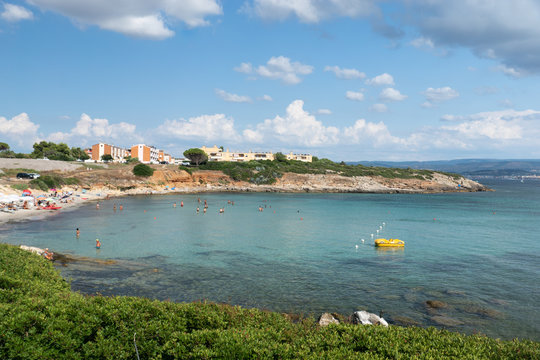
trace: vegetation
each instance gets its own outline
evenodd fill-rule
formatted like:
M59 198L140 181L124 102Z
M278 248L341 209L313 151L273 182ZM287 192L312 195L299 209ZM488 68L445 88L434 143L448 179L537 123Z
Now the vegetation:
M21 153L16 153L11 150L9 144L8 144L4 142L0 142L0 158L29 158L29 155Z
M139 162L139 161L138 157L134 157L128 156L124 158L126 164L140 163Z
M193 173L192 169L191 169L188 167L180 165L178 168L180 170L186 171L188 174L192 175Z
M153 175L154 171L151 167L145 164L137 164L139 165L135 165L133 169L133 174L137 176L139 176L148 177Z
M80 182L80 180L76 178L65 178L61 176L57 175L43 175L36 179L31 180L28 185L31 189L39 189L43 191L47 191L54 188L59 189L66 185L78 185Z
M12 184L11 187L12 188L16 190L18 190L22 191L28 189L28 188L27 184Z
M0 244L0 359L137 359L137 355L142 359L328 359L386 359L409 358L438 359L536 359L540 357L540 344L529 340L499 341L479 335L468 336L434 328L362 326L347 324L318 327L312 319L303 319L293 322L281 314L212 303L186 303L180 304L130 297L85 296L70 291L69 284L62 279L51 263L40 257L10 245Z
M63 143L56 144L52 142L41 141L40 143L35 143L33 146L33 152L29 155L33 158L47 158L51 160L72 161L79 159L84 160L89 159L89 156L80 148L69 148L67 144Z
M113 159L112 155L108 154L105 154L101 156L101 160L105 162L108 162L113 160Z
M208 158L205 152L202 150L198 148L192 148L185 151L184 151L183 155L190 160L192 164L198 166L203 163L207 162Z
M368 167L361 165L348 165L344 163L336 163L328 159L319 159L315 157L311 163L292 160L287 160L284 154L276 153L275 157L275 161L262 160L245 162L209 162L205 165L201 165L198 169L207 170L220 170L235 180L246 181L257 184L272 184L286 172L302 174L336 174L349 177L356 176L380 176L386 178L398 178L407 179L414 178L424 180L432 179L434 171L424 170L377 167Z

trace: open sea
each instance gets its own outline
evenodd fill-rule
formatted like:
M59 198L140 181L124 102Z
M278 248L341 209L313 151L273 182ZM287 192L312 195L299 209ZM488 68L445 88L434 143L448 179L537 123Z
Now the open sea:
M0 242L45 247L57 252L95 259L115 259L114 263L79 261L58 266L63 276L71 280L72 290L90 294L141 296L178 302L204 300L285 312L317 316L324 312L335 312L348 315L357 310L380 313L392 323L442 327L470 334L481 333L501 339L524 338L540 341L540 181L482 180L496 192L415 195L401 194L295 194L249 193L194 194L124 197L101 202L99 211L93 202L74 211L60 211L47 219L0 225ZM373 237L399 238L406 242L405 249L378 249L373 246ZM425 305L428 300L442 301L446 307L433 309ZM113 204L123 205L123 210L113 211ZM94 248L97 237L102 243L101 249ZM204 199L208 204L208 212L203 214ZM75 236L77 226L81 231L80 239Z

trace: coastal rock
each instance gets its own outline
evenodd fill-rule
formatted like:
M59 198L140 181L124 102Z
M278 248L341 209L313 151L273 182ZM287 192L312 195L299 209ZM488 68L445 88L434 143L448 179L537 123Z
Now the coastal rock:
M398 325L407 327L412 326L418 326L421 324L417 321L415 321L415 320L405 316L395 316L394 318L393 316L393 321Z
M320 317L318 321L318 324L321 326L326 326L330 324L339 324L339 320L338 320L335 318L329 313L323 313Z
M41 256L44 252L46 250L36 247L28 246L24 245L20 245L20 248L23 250L31 252Z
M387 327L388 327L388 324L385 319L374 314L366 311L357 311L352 314L352 320L353 324L372 325L381 325Z
M448 307L448 304L442 301L434 300L429 300L425 302L425 305L429 308L435 309L446 308Z

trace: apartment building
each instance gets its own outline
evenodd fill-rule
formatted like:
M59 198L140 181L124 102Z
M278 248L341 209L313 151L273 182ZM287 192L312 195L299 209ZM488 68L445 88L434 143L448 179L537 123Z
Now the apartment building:
M112 145L107 144L103 143L99 143L92 146L91 151L91 159L98 162L102 162L102 155L111 155L113 159L112 162L123 162L125 157L129 156L129 150Z
M222 161L245 162L253 160L274 160L275 158L273 152L252 152L250 149L249 152L230 152L228 149L225 151L215 145L213 147L209 147L203 146L200 149L204 151L207 154L209 161ZM288 160L295 160L307 162L312 162L312 155L306 154L294 154L291 152L290 154L286 155Z
M159 150L152 146L148 146L144 144L138 144L131 147L131 158L137 158L142 163L148 164L149 163L159 163Z

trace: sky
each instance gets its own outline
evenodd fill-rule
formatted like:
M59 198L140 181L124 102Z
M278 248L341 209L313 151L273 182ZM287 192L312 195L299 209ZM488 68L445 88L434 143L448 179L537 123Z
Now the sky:
M78 148L102 142L125 147L140 143L151 144L179 158L187 148L217 145L233 151L261 151L307 153L337 161L385 160L389 161L438 160L473 158L526 159L540 157L540 1L534 0L175 0L0 0L0 142L7 142L15 152L30 152L35 141L63 142Z

